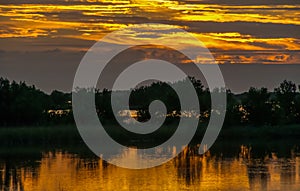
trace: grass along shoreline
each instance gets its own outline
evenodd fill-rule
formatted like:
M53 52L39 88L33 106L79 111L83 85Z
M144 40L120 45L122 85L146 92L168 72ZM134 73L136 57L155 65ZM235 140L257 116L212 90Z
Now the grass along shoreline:
M67 145L73 145L84 144L82 139L75 125L63 125L61 126L52 126L30 127L0 127L0 143L1 147L20 145L38 145L50 147L52 146ZM293 125L271 126L260 126L256 127L252 126L245 126L223 127L219 135L218 140L251 140L256 141L279 140L300 139L300 124L295 124ZM170 137L175 130L176 126L173 124L167 126L162 130L150 137L141 139L145 142L160 142ZM124 135L122 131L120 131L113 125L108 125L111 134L115 139L120 141L125 144L130 144L133 142L140 142L136 138L132 139L130 134ZM195 141L201 141L205 130L204 126L200 125L193 139Z

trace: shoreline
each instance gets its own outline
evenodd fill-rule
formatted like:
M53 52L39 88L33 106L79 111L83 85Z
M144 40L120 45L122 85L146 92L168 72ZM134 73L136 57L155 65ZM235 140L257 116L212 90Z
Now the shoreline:
M6 146L31 145L59 146L60 145L71 145L84 144L82 139L75 125L59 125L57 126L43 126L37 127L33 126L29 127L0 127L0 146ZM292 124L294 125L271 126L261 126L257 127L253 126L241 126L223 127L217 139L220 141L228 140L257 141L264 141L295 140L300 138L300 124ZM137 136L133 139L129 133L124 135L122 131L118 130L115 125L107 125L111 135L116 140L118 140L122 143L128 145L140 143L153 143L158 144L171 137L175 130L176 126L174 123L169 125L165 125L163 130L144 138ZM206 128L203 124L199 124L196 134L191 142L196 144L201 141ZM143 140L142 142L138 140Z

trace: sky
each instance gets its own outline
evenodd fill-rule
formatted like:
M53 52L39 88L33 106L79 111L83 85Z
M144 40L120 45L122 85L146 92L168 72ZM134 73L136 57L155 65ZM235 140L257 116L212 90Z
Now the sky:
M225 81L229 88L236 92L246 91L251 86L264 86L271 88L277 85L281 80L286 79L300 83L298 75L300 71L300 0L251 0L247 1L233 0L128 0L0 0L0 76L18 81L22 80L35 85L46 92L50 92L55 89L66 91L70 91L76 70L86 51L96 42L108 34L119 29L135 24L150 23L157 23L173 25L190 33L203 42L213 55L216 61L224 72Z

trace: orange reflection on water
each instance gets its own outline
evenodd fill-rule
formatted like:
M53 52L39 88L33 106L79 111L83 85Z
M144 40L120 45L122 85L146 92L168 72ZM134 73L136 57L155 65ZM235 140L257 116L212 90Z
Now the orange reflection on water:
M35 168L24 167L8 169L9 161L5 163L0 163L0 190L48 191L70 191L101 190L200 190L260 190L286 190L297 191L300 185L300 157L295 154L292 158L286 159L277 157L275 153L268 155L263 159L252 159L250 153L251 149L241 145L241 151L238 157L227 158L212 156L209 152L204 156L197 155L195 149L186 149L180 156L169 162L161 166L144 170L133 170L125 169L110 165L103 161L94 157L90 158L82 158L77 155L61 152L48 152L44 154L39 164ZM132 153L134 156L134 152L127 152L127 154Z

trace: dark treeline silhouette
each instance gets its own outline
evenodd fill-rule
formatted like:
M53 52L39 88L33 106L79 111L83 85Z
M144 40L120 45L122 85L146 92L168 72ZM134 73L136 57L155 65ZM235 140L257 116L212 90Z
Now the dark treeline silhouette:
M179 118L181 109L179 99L175 91L171 88L169 84L162 82L155 82L148 86L142 86L132 90L129 101L130 109L137 110L137 117L136 117L138 121L147 121L150 117L149 110L149 105L152 101L157 100L161 100L165 104L167 111L167 119L171 120ZM106 89L102 91L96 91L96 105L97 109L100 119L107 120L113 120L114 118L111 108L111 91ZM202 121L208 117L204 117L207 112L210 111L210 93L208 89L205 89L203 85L200 80L195 79L194 77L190 77L190 80L194 86L199 99L200 108L201 117ZM176 82L172 85L178 88L186 86L186 80ZM188 90L186 93L189 94ZM122 94L122 92L119 93Z
M295 124L300 122L300 95L297 91L297 87L294 83L290 81L284 80L277 89L276 87L273 92L269 92L267 88L257 88L251 87L248 92L238 95L234 95L228 91L228 99L227 116L224 124L234 125L241 124L266 125L276 125L291 124ZM300 89L299 85L298 89Z
M64 123L68 122L72 120L72 115L67 113L66 111L71 108L70 103L71 98L71 94L57 91L53 91L50 95L48 95L32 86L28 86L25 82L18 83L14 81L10 83L7 79L0 78L0 126L12 126L35 125L47 124L60 123Z
M65 93L55 90L49 95L35 88L35 86L29 86L24 82L16 83L15 81L11 82L6 79L0 78L0 126L48 125L59 124L74 123L72 112L71 93ZM248 92L240 94L233 94L230 90L226 90L227 96L227 111L225 121L225 126L252 125L274 125L295 124L300 122L300 94L297 90L300 86L297 87L293 82L285 80L276 88L272 92L265 88L257 88L251 87ZM161 82L155 82L148 86L142 86L132 90L129 101L131 109L137 112L136 118L140 121L145 121L149 119L150 115L148 111L149 105L153 100L159 99L166 105L167 111L167 120L171 121L182 116L179 99L175 91L167 83ZM193 77L189 77L194 86L199 99L200 107L199 120L204 123L209 121L211 108L210 91L204 87L200 80ZM95 90L96 104L97 111L101 121L114 121L114 116L111 107L111 90ZM176 86L184 85L184 80L172 84Z

